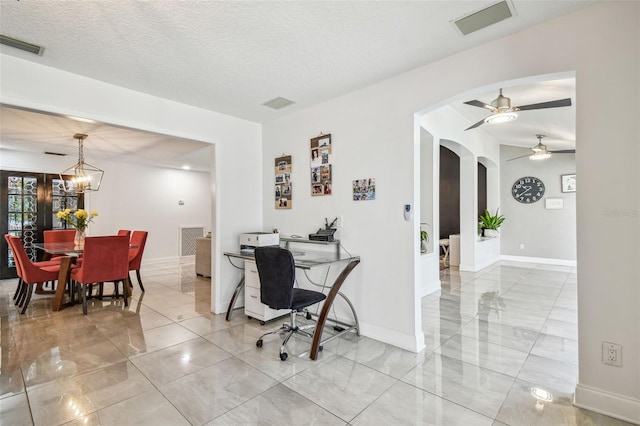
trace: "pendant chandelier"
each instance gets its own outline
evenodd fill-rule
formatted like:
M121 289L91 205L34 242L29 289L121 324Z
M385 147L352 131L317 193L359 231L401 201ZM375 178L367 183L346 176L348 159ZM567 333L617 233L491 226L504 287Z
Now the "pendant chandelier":
M64 183L64 188L65 192L84 193L90 191L98 191L103 177L104 171L84 162L83 147L83 141L89 135L79 133L74 135L74 138L78 140L79 149L78 160L77 164L70 167L60 173L60 178ZM71 179L67 178L70 174Z

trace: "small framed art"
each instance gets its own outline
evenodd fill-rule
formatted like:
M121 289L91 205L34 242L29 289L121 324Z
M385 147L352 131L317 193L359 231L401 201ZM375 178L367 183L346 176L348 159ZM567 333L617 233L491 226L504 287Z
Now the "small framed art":
M545 208L548 209L564 209L564 199L562 198L546 198L545 201Z
M563 193L572 192L576 192L576 174L569 174L565 175L561 175L561 189Z

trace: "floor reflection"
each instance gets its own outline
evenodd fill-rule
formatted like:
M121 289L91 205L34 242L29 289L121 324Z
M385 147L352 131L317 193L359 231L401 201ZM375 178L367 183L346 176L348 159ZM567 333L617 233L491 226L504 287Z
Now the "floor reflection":
M277 336L261 350L256 347L256 339L274 323L262 327L237 311L230 322L211 312L211 280L197 276L192 264L154 264L141 270L146 293L142 294L136 284L129 306L124 307L122 299L91 300L88 315L83 315L79 305L53 313L49 296L35 296L25 315L19 315L11 300L16 280L0 281L0 423L13 425L114 424L312 424L402 424L465 425L469 424L504 425L542 424L563 425L627 425L619 421L572 406L577 373L576 273L569 269L545 270L543 266L502 262L475 274L449 269L441 271L442 290L421 299L425 350L417 354L362 336L350 335L327 343L318 362L302 357L279 361ZM299 340L301 354L309 343Z

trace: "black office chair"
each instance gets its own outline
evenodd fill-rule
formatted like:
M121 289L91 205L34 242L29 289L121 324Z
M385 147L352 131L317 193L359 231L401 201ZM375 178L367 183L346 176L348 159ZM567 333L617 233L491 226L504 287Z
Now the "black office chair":
M296 323L296 315L305 308L324 300L327 296L320 292L306 289L294 288L295 280L295 264L293 256L290 251L276 246L268 246L266 247L256 247L255 252L255 259L260 280L261 302L273 309L291 309L291 324L284 323L280 328L264 334L255 342L258 348L262 347L264 337L271 334L286 334L280 350L280 360L285 361L288 357L286 350L286 344L294 333L301 333L311 338L314 336L304 330L315 326L309 325L298 327Z

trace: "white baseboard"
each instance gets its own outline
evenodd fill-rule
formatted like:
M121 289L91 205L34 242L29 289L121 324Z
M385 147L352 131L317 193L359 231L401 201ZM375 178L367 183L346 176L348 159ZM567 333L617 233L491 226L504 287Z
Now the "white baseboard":
M438 278L438 280L433 281L422 286L421 290L421 294L418 296L421 298L441 289L441 282Z
M150 258L148 259L143 257L142 264L143 265L154 265L166 263L171 264L178 264L179 260L179 256L172 256L174 257L154 258Z
M407 350L416 353L421 351L425 347L424 342L424 334L420 331L416 336L412 335L400 333L396 330L391 330L377 325L366 323L360 321L361 335Z
M519 256L505 255L501 255L499 260L504 260L511 261L527 263L535 263L552 265L569 266L573 267L577 266L577 261L573 260L562 259L546 258L533 257Z
M477 272L483 269L496 263L501 260L501 257L497 257L497 258L489 260L484 261L484 262L473 265L460 264L458 267L460 271L473 272Z
M575 406L622 420L628 422L640 425L640 400L608 392L584 385L578 384L575 391L574 402Z
M189 264L195 262L195 255L190 255L188 256L178 256L159 258L151 258L147 259L143 257L142 264L145 265L172 264L171 265Z

